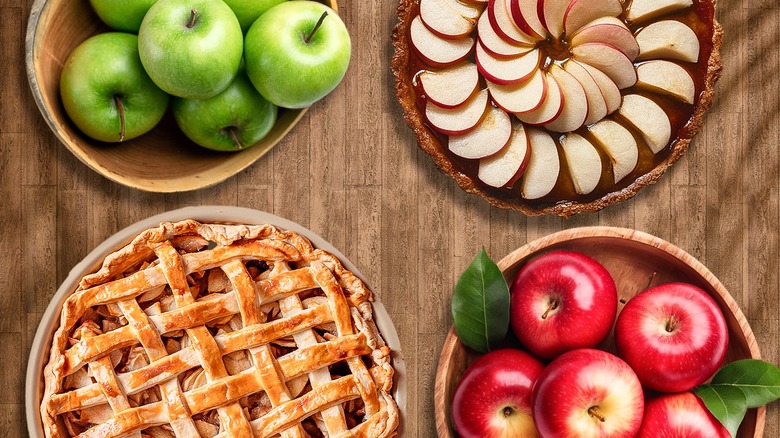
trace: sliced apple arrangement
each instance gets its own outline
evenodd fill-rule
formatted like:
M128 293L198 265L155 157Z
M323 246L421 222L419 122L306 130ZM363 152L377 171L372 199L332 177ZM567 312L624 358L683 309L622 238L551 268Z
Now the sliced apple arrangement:
M699 62L700 40L686 23L665 16L693 8L693 0L636 0L624 3L619 0L419 0L419 11L410 24L409 43L425 66L413 79L423 94L425 118L432 129L444 136L449 152L466 160L479 160L477 178L490 188L512 188L519 180L521 197L528 200L542 199L553 194L565 166L573 184L575 195L588 196L600 186L616 186L637 168L641 148L648 147L655 155L669 147L673 139L671 118L654 96L669 98L681 105L693 105L698 97L695 82L686 66Z

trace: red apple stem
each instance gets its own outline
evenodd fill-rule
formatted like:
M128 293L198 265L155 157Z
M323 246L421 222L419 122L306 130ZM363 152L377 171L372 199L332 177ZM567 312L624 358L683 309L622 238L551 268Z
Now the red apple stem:
M602 414L600 412L597 406L593 406L588 409L589 416L590 415L598 419L602 423L606 421L606 417Z
M310 43L311 40L314 35L320 27L327 16L329 12L325 11L324 11L315 25L311 32L303 39L306 44Z
M677 328L678 324L678 320L674 317L671 317L667 320L665 328L668 333L670 333L674 332Z
M191 10L191 14L190 19L187 25L187 28L191 28L194 27L197 14L198 10L194 8Z
M119 142L122 142L124 140L125 132L125 123L124 108L121 96L115 94L114 101L117 106L119 113L120 121L120 125Z
M514 411L515 410L511 407L508 406L503 408L502 414L503 414L505 418L507 418L513 415Z
M553 310L557 309L558 305L558 300L555 300L551 301L548 307L542 315L541 317L544 321L548 317L550 312Z

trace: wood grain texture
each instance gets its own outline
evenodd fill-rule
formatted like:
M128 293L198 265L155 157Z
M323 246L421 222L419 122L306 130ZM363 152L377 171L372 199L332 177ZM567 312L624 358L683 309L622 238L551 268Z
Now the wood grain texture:
M32 0L0 0L0 244L4 252L0 265L0 350L4 351L0 381L0 435L27 436L21 395L26 359L39 318L51 296L72 267L107 236L144 217L183 206L211 204L236 205L264 210L298 222L329 240L359 267L386 305L398 328L407 365L409 394L405 436L435 437L433 387L438 355L451 323L449 304L453 283L481 246L496 260L531 240L562 229L593 224L636 228L670 241L698 258L719 278L743 310L753 329L765 359L780 363L780 155L780 7L776 0L723 0L717 14L725 32L722 53L724 68L714 105L686 155L658 183L641 191L634 199L599 212L570 218L533 217L494 208L479 198L463 193L452 179L438 171L428 156L418 148L393 96L390 33L396 22L396 1L341 1L341 13L353 37L353 60L344 82L334 93L313 107L287 137L255 164L213 188L177 194L150 194L121 186L98 175L73 156L48 129L35 104L26 81L24 65L24 37ZM768 409L765 438L780 436L780 409L775 404Z

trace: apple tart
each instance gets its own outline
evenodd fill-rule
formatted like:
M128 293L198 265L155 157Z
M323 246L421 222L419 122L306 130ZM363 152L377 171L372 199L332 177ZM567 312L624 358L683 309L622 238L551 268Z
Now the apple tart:
M44 372L45 388L40 412L47 437L273 437L394 437L399 421L399 410L391 395L394 371L389 351L373 320L371 291L332 254L316 248L303 236L268 225L253 226L205 224L191 220L164 224L138 235L130 244L107 256L99 270L81 279L78 289L65 301Z
M392 64L396 80L396 94L421 147L466 191L480 194L495 206L520 210L527 214L555 214L563 216L596 210L631 197L643 186L653 183L685 152L693 136L700 130L704 112L710 107L721 68L719 49L723 32L715 19L715 0L401 0L398 11L400 20L393 34L395 53Z

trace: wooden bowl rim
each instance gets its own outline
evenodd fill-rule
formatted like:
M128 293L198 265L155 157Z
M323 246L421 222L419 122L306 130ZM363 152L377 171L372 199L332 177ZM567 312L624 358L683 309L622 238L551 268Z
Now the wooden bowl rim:
M502 273L522 259L539 251L564 242L593 238L623 239L650 246L663 251L687 265L711 284L738 321L745 321L740 326L745 337L750 356L755 359L761 359L761 354L754 333L743 313L730 294L716 276L698 260L677 246L665 240L645 232L625 228L602 226L593 226L568 229L553 233L530 242L511 252L500 260L497 264ZM446 378L451 364L446 358L450 358L459 340L452 325L447 335L440 354L435 378L434 399L435 419L437 434L440 438L453 438L449 431L449 420L447 416ZM759 438L763 436L766 418L766 409L763 405L757 409L754 437Z

